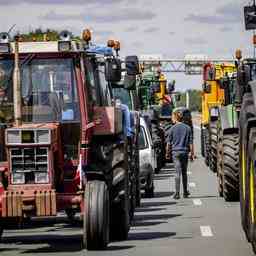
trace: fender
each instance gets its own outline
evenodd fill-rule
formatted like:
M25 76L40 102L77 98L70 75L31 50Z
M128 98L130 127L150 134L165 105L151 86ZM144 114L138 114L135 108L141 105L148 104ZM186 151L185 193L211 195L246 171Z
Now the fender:
M233 131L234 129L237 130L238 130L238 115L236 111L234 106L232 105L227 105L229 106L224 106L219 109L219 111L220 125L223 132L224 133L231 130Z

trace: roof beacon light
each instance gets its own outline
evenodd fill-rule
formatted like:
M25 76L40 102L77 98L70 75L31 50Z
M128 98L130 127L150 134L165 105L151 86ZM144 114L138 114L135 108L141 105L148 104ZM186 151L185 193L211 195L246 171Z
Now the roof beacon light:
M0 33L0 43L9 43L10 38L9 37L8 33L4 32L2 33Z
M71 33L70 32L65 30L66 31L62 31L59 36L60 37L60 41L71 41Z
M67 31L62 31L60 34L60 41L58 43L58 50L62 52L67 52L71 50L71 33Z
M241 60L242 58L242 51L239 49L237 49L235 53L236 58L237 60Z
M8 53L10 52L10 48L9 39L10 39L8 33L4 32L2 33L0 33L0 54L3 53Z
M115 41L111 39L109 41L108 39L107 45L108 47L113 48L115 45Z
M114 45L114 49L117 51L121 50L120 49L120 45L121 46L119 41L115 41Z
M87 41L87 43L91 41L92 37L92 32L88 29L84 29L82 33L82 38L86 43Z

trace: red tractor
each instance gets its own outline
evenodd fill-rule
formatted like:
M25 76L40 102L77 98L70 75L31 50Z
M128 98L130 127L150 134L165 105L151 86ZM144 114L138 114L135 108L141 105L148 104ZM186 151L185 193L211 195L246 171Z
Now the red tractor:
M86 249L101 249L106 248L110 237L120 239L126 239L130 227L129 210L130 212L129 165L127 157L128 146L122 110L113 102L111 83L121 80L121 62L118 56L99 54L88 49L91 36L89 31L85 29L81 41L72 41L69 33L65 31L61 33L59 41L38 42L20 42L19 38L15 38L15 42L10 42L7 34L0 34L0 68L4 73L1 83L6 95L5 99L7 108L6 114L14 113L13 122L9 122L7 128L1 128L5 133L4 139L0 136L4 151L0 164L0 228L2 232L7 222L20 223L25 218L56 216L61 211L65 210L69 218L73 217L76 212L80 212L83 219L83 241ZM118 51L119 43L112 46Z

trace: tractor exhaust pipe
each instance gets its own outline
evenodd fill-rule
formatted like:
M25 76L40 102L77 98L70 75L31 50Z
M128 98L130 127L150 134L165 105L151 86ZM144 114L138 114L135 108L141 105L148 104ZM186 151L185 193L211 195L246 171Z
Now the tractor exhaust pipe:
M15 49L14 64L13 83L13 89L14 107L14 114L15 124L16 126L20 126L22 123L21 104L21 83L20 76L19 57L19 36L16 36L15 39Z

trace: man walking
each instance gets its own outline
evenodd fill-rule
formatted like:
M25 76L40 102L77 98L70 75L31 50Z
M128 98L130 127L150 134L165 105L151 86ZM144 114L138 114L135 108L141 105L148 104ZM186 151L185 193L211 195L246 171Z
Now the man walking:
M175 184L176 192L173 199L180 199L180 179L182 175L183 191L183 195L186 199L190 194L187 187L188 180L187 175L188 158L190 153L191 160L194 160L194 153L193 138L191 128L187 125L181 122L183 117L182 112L178 111L173 111L172 117L174 124L170 130L167 143L167 150L166 148L167 156L165 157L169 158L169 152L172 151L172 154L174 165L176 172Z

